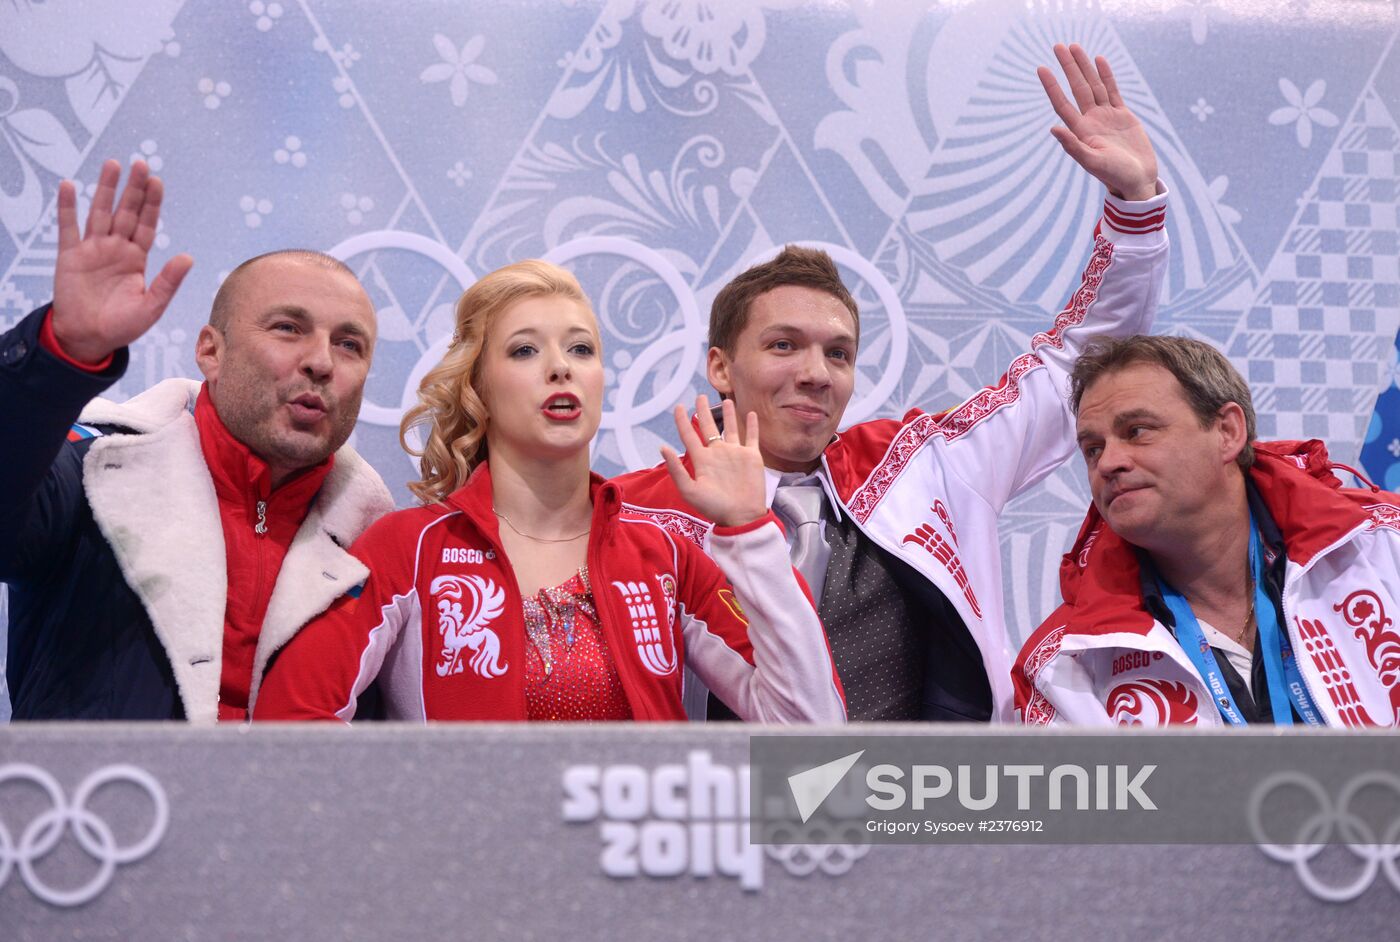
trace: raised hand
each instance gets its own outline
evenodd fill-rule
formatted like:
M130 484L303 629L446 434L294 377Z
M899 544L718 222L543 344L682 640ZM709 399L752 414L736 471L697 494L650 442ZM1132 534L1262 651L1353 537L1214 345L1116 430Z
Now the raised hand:
M1144 200L1156 195L1157 161L1153 147L1141 123L1125 104L1106 59L1101 56L1092 61L1080 45L1056 44L1054 53L1068 81L1074 104L1069 101L1049 68L1042 66L1037 69L1037 74L1057 115L1065 125L1051 128L1051 133L1069 156L1108 187L1113 196L1130 200Z
M147 258L155 237L164 187L141 160L132 165L127 185L114 212L115 195L121 168L116 160L103 163L84 234L79 235L74 184L70 181L61 182L58 193L59 250L56 264L52 328L64 352L78 361L96 363L142 336L160 317L194 262L186 253L171 258L147 288L145 277Z
M705 395L697 397L696 409L699 435L688 420L684 406L676 405L674 415L678 433L695 473L687 471L676 451L663 444L661 453L672 479L683 498L708 518L721 525L738 526L756 520L767 512L764 466L759 447L758 419L754 412L747 413L745 434L740 437L734 404L729 399L722 402L723 434L717 429Z

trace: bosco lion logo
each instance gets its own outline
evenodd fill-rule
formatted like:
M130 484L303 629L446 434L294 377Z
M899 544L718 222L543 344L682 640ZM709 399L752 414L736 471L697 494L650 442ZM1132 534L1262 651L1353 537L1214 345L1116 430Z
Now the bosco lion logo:
M1121 726L1197 725L1200 698L1185 684L1150 678L1143 678L1117 685L1107 696L1106 708L1112 720Z
M446 575L435 578L430 586L438 612L437 629L443 643L436 666L436 673L440 678L464 672L463 649L472 652L469 662L472 671L482 678L491 679L505 674L509 666L500 662L500 639L488 626L504 610L505 592L490 580L478 575L466 576Z

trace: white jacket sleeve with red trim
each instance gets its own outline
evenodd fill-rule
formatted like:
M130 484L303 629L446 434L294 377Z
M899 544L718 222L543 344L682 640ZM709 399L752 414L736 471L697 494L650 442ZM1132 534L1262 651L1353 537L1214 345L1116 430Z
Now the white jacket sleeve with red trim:
M998 514L1011 498L1043 479L1073 454L1075 438L1074 421L1068 404L1069 375L1077 358L1091 342L1150 332L1167 268L1169 249L1165 226L1167 192L1159 181L1157 195L1148 201L1130 202L1106 197L1104 214L1096 231L1095 248L1078 288L1049 330L1032 337L1030 351L1015 360L997 385L983 391L946 415L946 446L942 460Z
M1024 685L1017 685L1030 692L1025 702L1018 702L1017 711L1023 723L1030 725L1084 727L1101 727L1114 725L1096 693L1093 678L1087 668L1075 656L1054 656L1038 666L1017 665L1023 671Z
M1150 332L1167 267L1169 249L1165 229L1166 192L1159 183L1157 197L1132 204L1109 197L1081 283L1049 329L1032 337L1029 351L1016 358L1001 378L946 412L931 414L914 411L895 429L878 421L859 424L841 434L842 449L829 449L828 465L847 511L880 545L910 563L934 583L957 608L977 644L992 691L994 721L1013 720L1012 649L1003 607L1002 559L996 535L998 518L1012 498L1038 483L1066 461L1075 451L1075 421L1069 404L1069 375L1078 357L1092 342Z
M704 684L746 721L766 723L810 723L841 724L846 722L845 702L824 631L811 600L794 573L780 526L772 513L741 527L716 526L709 537L709 556L688 541L677 539L681 580L678 601L688 663Z

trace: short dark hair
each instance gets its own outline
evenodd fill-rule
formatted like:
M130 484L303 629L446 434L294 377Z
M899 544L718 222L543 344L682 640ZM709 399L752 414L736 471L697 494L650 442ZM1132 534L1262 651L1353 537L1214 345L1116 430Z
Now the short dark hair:
M1071 406L1077 416L1082 398L1090 386L1102 377L1139 363L1156 365L1170 372L1182 387L1187 401L1203 428L1216 419L1222 406L1234 402L1243 410L1246 424L1246 443L1235 461L1243 469L1249 468L1254 462L1252 443L1257 436L1256 417L1247 383L1226 357L1208 343L1184 337L1147 335L1134 336L1094 343L1078 358L1071 373Z
M747 269L722 288L711 306L708 344L732 354L735 341L746 325L752 304L757 297L778 287L794 285L812 288L829 294L838 300L851 314L858 340L860 323L858 305L842 281L835 263L825 251L789 244L773 259Z
M342 261L319 251L301 248L293 248L273 251L256 256L243 262L230 272L219 287L211 307L208 323L222 333L226 331L239 284L252 268L262 261L271 258L288 256L346 274L358 281L354 272Z

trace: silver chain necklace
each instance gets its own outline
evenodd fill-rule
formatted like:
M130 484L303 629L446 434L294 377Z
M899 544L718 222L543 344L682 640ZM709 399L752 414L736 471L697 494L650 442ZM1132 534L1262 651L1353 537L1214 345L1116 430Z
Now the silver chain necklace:
M493 514L501 520L514 532L525 539L544 544L559 544L572 542L588 535L591 529L591 525L578 534L570 537L554 539L537 537L523 532L513 524L507 516L499 512L493 506Z

